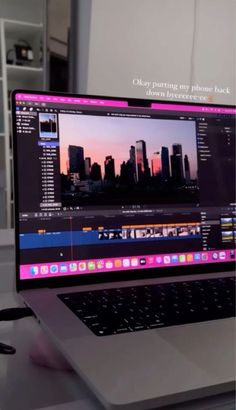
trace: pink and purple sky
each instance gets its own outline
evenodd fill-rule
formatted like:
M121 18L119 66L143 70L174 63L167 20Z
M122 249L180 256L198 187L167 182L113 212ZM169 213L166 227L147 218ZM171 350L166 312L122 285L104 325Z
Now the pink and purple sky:
M191 178L196 178L197 169L196 130L194 121L133 118L129 118L85 115L59 114L59 121L60 151L60 171L67 174L68 148L69 145L82 146L84 149L84 157L90 157L92 163L96 162L100 164L103 173L104 167L104 161L106 156L111 155L115 160L115 170L116 174L120 174L120 164L129 159L129 150L131 145L135 145L136 141L143 140L146 142L147 155L149 162L149 167L151 167L151 159L154 152L159 151L162 146L169 147L169 155L172 155L172 144L177 143L182 145L183 158L187 153L190 165Z

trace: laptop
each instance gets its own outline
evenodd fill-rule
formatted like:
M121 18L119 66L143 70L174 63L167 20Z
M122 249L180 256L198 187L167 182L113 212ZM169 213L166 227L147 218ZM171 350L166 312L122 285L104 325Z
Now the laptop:
M234 273L236 226L235 203L235 107L229 106L77 95L15 90L12 95L15 201L16 251L16 273L17 289L27 305L31 307L42 326L71 365L107 409L148 409L160 407L234 390Z

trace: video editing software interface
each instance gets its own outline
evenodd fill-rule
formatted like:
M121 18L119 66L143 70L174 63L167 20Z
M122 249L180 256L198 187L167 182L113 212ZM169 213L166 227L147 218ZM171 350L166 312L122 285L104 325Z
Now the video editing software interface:
M236 216L235 206L235 109L229 107L203 106L187 104L153 103L148 108L128 106L128 101L66 96L16 93L16 99L17 177L19 219L20 279L27 279L106 272L134 270L152 268L235 261Z

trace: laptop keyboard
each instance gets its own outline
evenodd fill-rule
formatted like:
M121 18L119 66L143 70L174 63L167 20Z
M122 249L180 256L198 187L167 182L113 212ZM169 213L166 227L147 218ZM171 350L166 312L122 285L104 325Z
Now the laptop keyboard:
M235 316L235 277L228 278L179 282L166 284L142 285L137 286L93 291L62 294L58 295L59 299L97 336L111 335L190 323L226 318Z

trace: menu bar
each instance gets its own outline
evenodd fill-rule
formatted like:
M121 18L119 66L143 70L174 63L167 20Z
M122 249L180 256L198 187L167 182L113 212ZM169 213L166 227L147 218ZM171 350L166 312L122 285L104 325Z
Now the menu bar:
M62 96L42 94L37 94L17 93L15 97L16 101L29 101L49 103L57 103L74 105L86 105L118 107L129 107L128 101L120 100L93 98L87 97L82 97ZM151 103L151 109L160 110L188 112L210 113L219 114L236 114L236 108L206 105L198 106L194 105L163 103ZM141 106L137 108L145 108ZM132 108L132 105L129 106Z
M122 107L127 107L129 102L125 101L115 100L109 99L105 100L97 98L89 98L60 96L45 95L35 94L22 94L18 93L15 98L17 99L15 100L26 101L33 101L49 103L56 103L67 104L90 105L103 106Z

